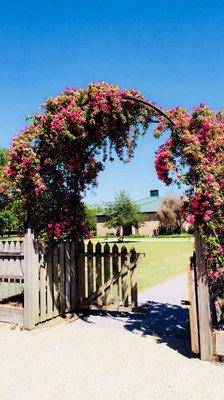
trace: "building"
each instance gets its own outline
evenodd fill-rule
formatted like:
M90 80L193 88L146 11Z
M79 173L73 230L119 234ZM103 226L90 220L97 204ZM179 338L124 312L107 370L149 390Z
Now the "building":
M159 224L158 216L157 215L157 211L160 207L161 203L164 198L159 196L159 190L150 190L150 196L137 201L136 203L139 205L140 212L143 216L144 223L139 227L131 226L127 228L124 234L143 234L152 235L158 230ZM112 233L116 234L116 228L107 228L105 225L105 220L106 222L105 216L102 212L97 215L97 236L104 236L108 233Z

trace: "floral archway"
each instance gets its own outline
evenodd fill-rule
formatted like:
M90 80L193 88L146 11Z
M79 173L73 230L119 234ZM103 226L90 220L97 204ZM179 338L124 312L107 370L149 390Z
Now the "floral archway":
M35 229L37 235L42 236L46 235L51 238L79 234L90 236L83 215L82 195L89 186L96 183L97 175L104 167L105 160L109 158L112 162L114 151L122 161L129 161L133 156L138 137L145 134L150 124L156 120L158 122L154 131L155 137L160 137L165 130L171 132L168 140L158 149L155 159L155 166L159 179L169 185L174 183L179 186L184 185L187 199L183 211L187 221L198 227L203 238L211 290L216 293L217 301L222 301L224 294L224 250L223 239L224 225L223 221L224 213L224 114L220 111L214 112L202 103L191 112L179 107L167 110L160 109L152 102L147 102L139 92L130 89L122 90L117 86L102 82L91 84L85 89L67 88L58 96L47 99L43 105L43 112L32 116L29 125L14 138L9 152L8 164L1 178L1 190L6 197L17 199L21 207L21 212L28 216L28 221Z

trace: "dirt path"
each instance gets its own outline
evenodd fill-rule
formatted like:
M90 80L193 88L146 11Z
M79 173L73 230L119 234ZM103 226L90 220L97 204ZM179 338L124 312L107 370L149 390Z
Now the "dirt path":
M38 329L32 332L21 332L17 329L12 332L7 325L0 327L0 348L1 370L0 378L1 400L13 400L17 399L30 400L40 399L45 400L89 400L118 400L141 400L145 399L162 400L214 400L214 396L222 399L224 390L224 367L189 357L186 339L187 326L185 317L183 313L188 312L176 304L165 304L157 296L154 288L154 296L150 300L144 299L145 306L148 310L147 314L130 315L85 317L81 320L52 327ZM177 288L177 280L169 283ZM170 285L166 283L165 287L168 293Z

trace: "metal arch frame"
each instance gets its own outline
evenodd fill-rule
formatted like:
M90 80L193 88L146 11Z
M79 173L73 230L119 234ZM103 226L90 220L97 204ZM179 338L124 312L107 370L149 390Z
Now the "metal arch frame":
M170 122L172 126L174 126L174 122L171 117L170 117L162 110L158 107L151 103L147 101L130 96L124 95L122 95L122 99L125 100L129 100L137 102L142 104L155 110L159 114L164 117ZM152 121L155 122L159 122L157 121Z

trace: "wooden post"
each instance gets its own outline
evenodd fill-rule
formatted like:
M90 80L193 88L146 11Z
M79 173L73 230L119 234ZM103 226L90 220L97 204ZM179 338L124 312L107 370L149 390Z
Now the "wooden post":
M202 360L208 361L212 359L212 341L211 322L210 303L208 286L207 271L205 256L202 239L200 233L196 228L195 233L195 239L196 261L196 268L198 291L198 310L199 332L200 354L201 361Z
M29 227L25 236L24 245L24 328L30 330L34 329L36 324L39 322L39 265L38 252L36 248L35 250L34 235Z
M134 264L134 266L130 273L131 292L131 305L132 311L133 311L137 310L138 304L137 282L137 256L136 252L134 248L132 248L130 252L131 254L130 260L131 264Z
M196 261L195 252L194 254L190 259L190 263L187 270L188 286L189 299L190 303L189 314L190 323L191 343L191 348L192 352L197 354L200 353L199 344L198 320L198 295L197 293L198 291L196 279Z

